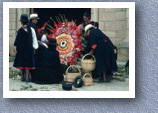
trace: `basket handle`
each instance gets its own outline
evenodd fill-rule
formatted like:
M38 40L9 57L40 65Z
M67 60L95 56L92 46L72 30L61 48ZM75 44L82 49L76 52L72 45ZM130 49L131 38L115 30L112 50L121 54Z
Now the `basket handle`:
M87 75L91 78L92 78L91 74L87 73L86 74L85 73L83 77L84 79Z
M82 59L82 61L83 61L85 57L89 55L88 53L84 55ZM95 61L96 59L94 55L90 55L94 58Z
M80 72L78 73L81 73L80 69L76 66L75 65L71 65L67 68L66 73L67 74L69 69L72 67L78 68L76 69Z

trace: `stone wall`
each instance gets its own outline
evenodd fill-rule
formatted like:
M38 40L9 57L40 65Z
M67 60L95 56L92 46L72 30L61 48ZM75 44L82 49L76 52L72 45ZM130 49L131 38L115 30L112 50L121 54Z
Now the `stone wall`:
M20 20L20 17L22 13L29 14L29 9L23 8L10 8L9 11L9 55L11 56L15 56L15 46L14 48L13 44L15 40L16 35L18 30L21 26L21 24L19 20Z
M15 56L15 47L13 45L15 39L17 28L17 9L15 8L10 8L9 11L9 53L11 56Z

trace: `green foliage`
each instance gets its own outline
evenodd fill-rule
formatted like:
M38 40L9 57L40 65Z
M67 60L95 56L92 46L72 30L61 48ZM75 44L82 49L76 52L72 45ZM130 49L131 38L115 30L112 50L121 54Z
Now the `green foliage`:
M17 77L16 76L20 73L16 71L11 71L10 69L9 74L9 78Z

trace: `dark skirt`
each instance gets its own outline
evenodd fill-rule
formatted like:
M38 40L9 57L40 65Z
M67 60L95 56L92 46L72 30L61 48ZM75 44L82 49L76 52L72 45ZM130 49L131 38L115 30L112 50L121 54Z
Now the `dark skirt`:
M114 53L114 47L110 41L106 41L100 40L97 45L97 47L94 54L96 58L96 68L93 75L93 78L97 78L102 76L100 75L104 72L106 72L106 75L112 75L112 72L117 70L116 57Z
M14 62L13 66L19 69L35 69L35 63L33 53L29 52L26 54L23 52L18 52L18 50L14 61Z
M63 76L62 73L56 70L49 67L37 67L35 71L34 69L34 74L33 79L32 79L34 83L41 84L58 84L63 80Z

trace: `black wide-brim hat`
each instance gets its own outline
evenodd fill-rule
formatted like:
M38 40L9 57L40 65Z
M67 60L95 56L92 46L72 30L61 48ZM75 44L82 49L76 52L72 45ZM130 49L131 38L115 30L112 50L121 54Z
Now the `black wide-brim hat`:
M55 38L50 38L47 44L49 45L53 45L57 46L58 45L57 42Z
M20 18L20 21L23 22L28 22L29 20L28 19L28 15L26 14L22 14Z

